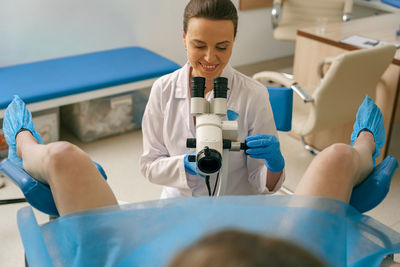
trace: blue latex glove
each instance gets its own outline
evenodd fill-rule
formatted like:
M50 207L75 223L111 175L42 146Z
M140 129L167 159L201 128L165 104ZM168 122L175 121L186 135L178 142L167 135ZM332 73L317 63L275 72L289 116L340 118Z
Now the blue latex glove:
M193 153L187 154L185 155L184 160L185 171L192 175L198 175L203 178L205 177L205 176L198 173L198 171L197 167L196 162L189 162L188 157L191 155L195 155L195 152L191 152Z
M245 151L250 157L260 159L264 159L266 167L270 170L274 172L278 172L282 171L285 165L284 159L280 151L280 144L276 137L272 135L257 134L257 135L248 136L246 139L247 145L250 148Z
M188 157L191 155L195 155L195 152L193 152L193 153L185 155L184 160L185 171L192 175L197 175L197 169L196 162L189 162Z

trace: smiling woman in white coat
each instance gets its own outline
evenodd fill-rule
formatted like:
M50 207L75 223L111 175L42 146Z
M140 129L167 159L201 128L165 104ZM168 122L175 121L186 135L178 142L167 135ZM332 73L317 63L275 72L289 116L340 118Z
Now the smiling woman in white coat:
M164 186L161 198L166 198L182 196L199 196L208 195L207 189L204 177L198 174L195 163L188 161L188 156L194 150L186 147L186 139L196 137L196 122L190 111L190 78L199 76L205 78L205 97L209 102L213 97L213 80L217 77L224 77L228 79L227 107L228 111L228 120L236 120L238 124L238 140L242 142L246 141L249 148L245 151L235 152L230 153L226 190L225 195L247 195L264 194L276 192L281 186L284 180L284 160L280 150L274 121L267 90L263 85L233 69L229 63L236 35L238 19L236 8L230 0L191 0L187 5L184 12L183 33L183 39L187 55L188 61L181 69L160 78L153 84L142 122L143 142L143 153L140 160L141 171L150 182ZM210 182L213 186L216 181L216 175L211 175Z

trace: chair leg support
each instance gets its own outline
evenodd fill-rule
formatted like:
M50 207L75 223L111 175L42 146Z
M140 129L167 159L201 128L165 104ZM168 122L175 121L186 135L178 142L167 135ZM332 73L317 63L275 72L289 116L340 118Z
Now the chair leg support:
M287 73L282 73L282 76L283 74L286 78L294 80L294 75Z
M287 195L293 195L294 193L292 190L285 186L280 186L282 187L278 190Z
M306 142L303 136L301 136L301 141L305 149L309 151L311 154L316 155L321 152L321 151L314 147L306 143Z
M393 263L399 263L395 261L394 260L394 254L390 254L386 256L381 263L380 267L387 267L392 266Z

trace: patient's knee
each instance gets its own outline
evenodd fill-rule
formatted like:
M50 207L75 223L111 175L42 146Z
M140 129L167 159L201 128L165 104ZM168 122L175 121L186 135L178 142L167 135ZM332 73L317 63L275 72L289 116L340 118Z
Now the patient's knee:
M339 166L342 168L351 168L353 167L355 152L354 148L349 145L341 143L337 143L330 146L324 150L328 155L329 160L332 166Z
M60 171L70 168L79 163L84 155L84 153L76 146L68 142L61 141L53 143L47 145L46 156L44 160L45 167L50 171L55 171L53 170Z

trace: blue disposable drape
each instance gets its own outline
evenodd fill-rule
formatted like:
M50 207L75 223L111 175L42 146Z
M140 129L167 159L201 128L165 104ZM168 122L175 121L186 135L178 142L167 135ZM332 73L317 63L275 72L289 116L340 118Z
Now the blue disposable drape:
M32 220L25 214L31 212L30 208L24 208L19 211L19 226L26 251L47 250L43 255L48 255L41 260L37 257L27 260L33 266L43 266L50 260L54 266L166 266L179 249L191 244L205 234L224 229L238 229L289 240L305 247L332 266L371 266L378 266L385 255L400 251L400 234L369 217L361 214L345 203L329 199L303 196L228 196L215 198L204 197L161 200L90 210L63 216L40 227L42 241L25 237L33 234L22 230L32 224ZM38 248L36 244L43 242L47 245Z

